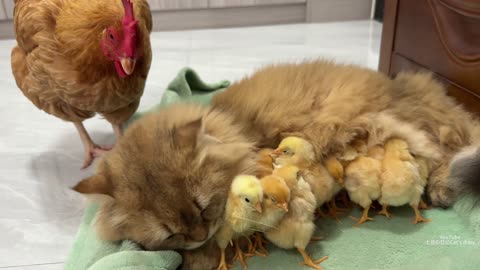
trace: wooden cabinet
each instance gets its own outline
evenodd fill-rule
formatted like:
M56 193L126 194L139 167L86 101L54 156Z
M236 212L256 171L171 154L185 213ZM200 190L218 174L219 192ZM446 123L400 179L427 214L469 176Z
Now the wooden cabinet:
M480 0L387 0L385 4L385 9L380 62L380 70L392 76L403 70L430 70L447 87L449 94L465 105L471 111L480 113Z

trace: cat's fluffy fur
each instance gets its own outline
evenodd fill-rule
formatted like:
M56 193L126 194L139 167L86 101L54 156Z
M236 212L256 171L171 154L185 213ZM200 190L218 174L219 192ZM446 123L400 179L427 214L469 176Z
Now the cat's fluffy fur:
M233 123L230 116L193 105L178 105L145 117L131 126L115 148L100 162L95 175L79 183L74 189L83 193L101 193L111 197L100 209L96 222L97 230L101 238L108 240L133 239L147 249L192 249L202 245L210 238L222 222L224 207L231 181L238 174L254 174L256 157L253 150L253 145L242 133L242 129Z
M114 149L101 161L96 174L77 185L75 189L84 193L104 193L113 198L101 208L97 223L101 237L112 240L129 238L138 242L148 249L170 248L175 249L188 249L202 244L218 227L231 181L235 175L253 173L255 168L255 156L253 146L275 148L282 138L289 135L301 136L313 143L318 160L330 152L340 151L353 138L368 133L380 141L393 136L404 137L410 134L404 130L403 125L418 132L409 141L415 143L413 149L438 161L430 177L429 194L436 205L450 205L454 196L447 180L449 161L463 146L480 143L480 128L478 122L445 94L443 87L428 74L401 74L393 80L378 72L354 66L339 65L323 60L298 64L284 64L267 67L234 84L226 91L215 96L211 109L202 109L194 105L175 106L145 117L132 125ZM192 265L184 265L184 269L195 269L194 259L190 258Z
M293 135L305 138L314 145L318 159L331 152L341 151L347 143L357 136L363 136L365 132L376 133L375 129L383 129L382 133L400 137L407 135L400 126L396 130L391 130L392 122L400 122L425 134L420 136L431 142L427 144L414 144L423 153L438 153L427 158L440 157L430 177L428 190L434 205L450 206L454 199L454 193L447 181L449 160L464 146L475 144L480 146L480 123L451 98L447 96L444 87L427 73L401 73L393 80L382 74L368 69L347 65L340 65L326 61L314 61L309 63L275 65L263 69L233 85L226 91L216 96L213 101L213 107L235 116L237 123L242 123L262 147L275 147L284 136ZM410 141L415 141L411 139L402 137Z

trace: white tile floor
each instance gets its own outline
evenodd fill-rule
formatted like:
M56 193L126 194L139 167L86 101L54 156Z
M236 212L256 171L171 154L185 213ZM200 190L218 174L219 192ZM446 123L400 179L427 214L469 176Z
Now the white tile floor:
M81 143L72 124L63 122L36 109L21 93L17 88L10 70L10 51L15 41L0 41L0 114L2 118L0 134L0 269L51 270L61 269L70 248L82 215L83 199L68 188L92 171L80 171L83 156ZM197 70L202 77L211 81L226 79L234 80L250 73L263 64L284 61L297 61L321 57L331 58L343 62L355 63L377 69L382 24L368 21L338 23L286 25L262 27L154 33L152 39L154 58L145 94L141 106L146 108L158 102L162 91L180 68L189 66ZM108 123L97 118L86 122L87 129L98 143L107 143L113 139Z

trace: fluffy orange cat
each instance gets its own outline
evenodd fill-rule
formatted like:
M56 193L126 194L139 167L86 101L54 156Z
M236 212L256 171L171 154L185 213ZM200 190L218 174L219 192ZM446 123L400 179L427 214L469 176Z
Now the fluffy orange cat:
M97 222L98 234L106 240L132 239L148 249L194 249L205 244L221 223L229 185L236 174L254 174L257 147L275 148L281 139L290 134L308 139L313 145L318 159L331 152L340 151L354 137L368 135L379 138L410 136L402 128L403 121L424 135L421 139L426 142L412 146L413 150L437 160L429 181L429 193L434 205L449 206L454 200L454 191L447 181L449 160L466 145L480 145L480 124L446 95L442 86L427 74L401 74L393 80L378 72L354 66L340 65L325 61L316 61L298 64L286 64L267 67L234 84L226 91L216 96L210 108L201 108L195 105L176 105L140 119L130 127L114 149L102 159L95 175L80 182L74 189L83 193L99 193L109 195L109 201L101 207ZM213 269L218 258L209 257L207 252L186 252L190 255L183 265L184 269ZM432 153L431 157L424 153Z

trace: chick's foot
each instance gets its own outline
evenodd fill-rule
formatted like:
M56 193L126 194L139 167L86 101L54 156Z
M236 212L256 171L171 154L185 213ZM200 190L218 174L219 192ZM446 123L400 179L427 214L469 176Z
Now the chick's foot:
M388 218L390 219L392 216L392 215L388 210L388 206L384 205L383 207L382 205L382 210L377 213L380 215L384 215Z
M364 208L362 215L360 218L350 217L353 219L357 221L354 225L355 226L359 226L364 223L368 221L372 221L375 219L368 217L368 214L370 207L369 205L368 207Z
M266 257L267 256L269 252L268 251L265 247L264 245L264 241L262 235L259 233L255 233L254 238L254 248L253 252L257 255L262 257Z
M225 249L221 249L221 255L220 262L217 268L217 270L229 270L230 266L231 268L232 266L227 264L225 256Z
M413 209L415 213L415 218L416 219L412 220L412 224L417 224L421 222L430 222L431 220L432 219L427 219L421 216L420 212L418 208L418 206L412 206Z
M317 260L313 261L311 258L303 248L297 248L297 249L303 257L304 261L299 264L304 265L318 270L322 270L324 269L317 265L328 259L328 256L325 256Z
M421 200L419 204L418 209L428 210L432 209L432 206L427 205L427 203L423 200Z
M235 254L233 258L234 260L238 260L244 270L247 268L246 257L245 259L244 253L241 249L237 241L235 241Z

